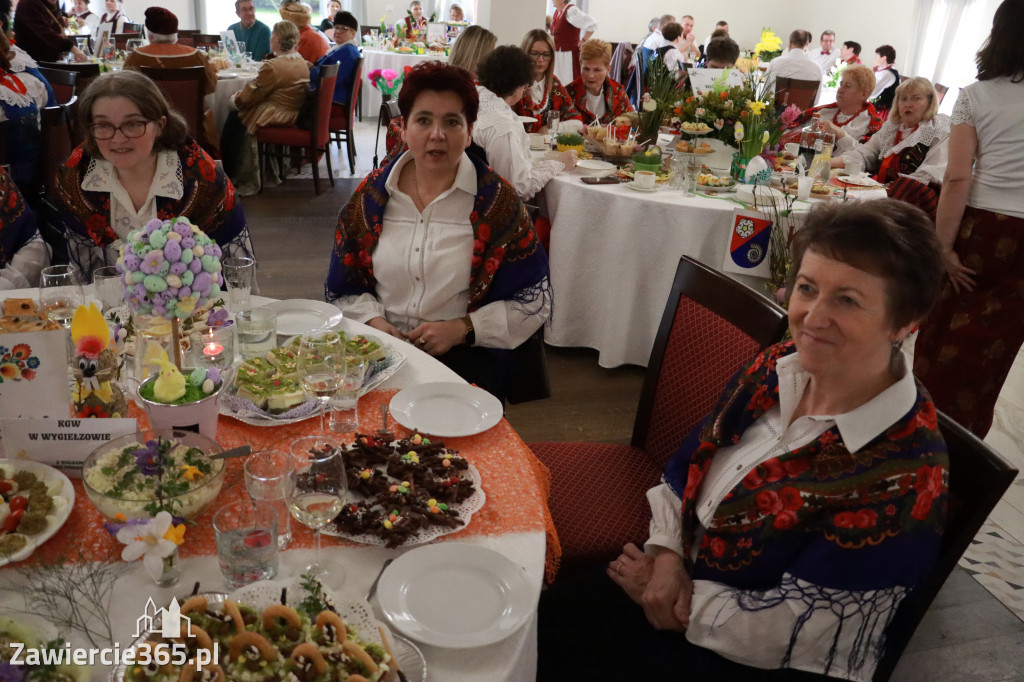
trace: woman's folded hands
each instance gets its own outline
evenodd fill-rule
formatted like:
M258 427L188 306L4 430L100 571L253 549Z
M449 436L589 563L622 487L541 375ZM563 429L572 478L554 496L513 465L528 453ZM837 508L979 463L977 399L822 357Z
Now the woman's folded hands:
M644 552L631 542L625 546L622 554L607 569L609 577L624 590L631 599L642 606L649 622L657 629L683 631L688 627L693 583L683 564L682 558L674 551L662 548L654 548L653 556Z

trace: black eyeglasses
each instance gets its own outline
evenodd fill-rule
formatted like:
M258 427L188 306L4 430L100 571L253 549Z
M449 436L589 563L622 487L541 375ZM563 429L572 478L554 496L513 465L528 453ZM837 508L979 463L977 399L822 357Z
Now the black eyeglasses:
M119 126L104 123L92 124L90 130L94 139L101 140L108 140L113 138L119 130L126 138L132 139L138 138L144 135L146 130L146 126L152 121L148 120L133 120L124 123Z
M548 60L552 58L553 54L550 52L543 52L529 51L528 56L533 59L539 59Z

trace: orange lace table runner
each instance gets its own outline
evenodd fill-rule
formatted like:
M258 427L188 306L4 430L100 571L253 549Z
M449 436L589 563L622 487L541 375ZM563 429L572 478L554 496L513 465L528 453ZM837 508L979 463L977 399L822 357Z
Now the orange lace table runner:
M474 514L469 525L443 539L452 540L479 535L498 535L515 532L545 531L547 540L546 573L552 579L560 557L560 547L547 503L551 474L519 437L506 420L502 419L498 425L484 433L468 437L443 439L447 446L458 451L478 468L487 500L484 507ZM89 500L80 480L74 480L76 501L68 521L55 536L35 552L30 560L106 561L119 559L122 545L103 528L104 519ZM275 427L256 427L222 415L218 424L217 441L225 449L248 444L254 451L271 447L286 449L295 438L319 432L319 418ZM179 554L184 557L216 554L212 517L220 506L246 497L242 458L228 459L223 487L215 503L189 526ZM371 392L359 401L359 420L371 434L379 426L379 405L389 401L395 390ZM298 523L292 523L293 541L288 550L312 548L312 532ZM388 428L400 438L411 433L390 419ZM142 429L148 425L145 415L133 406L133 414ZM351 544L341 539L323 536L323 544ZM344 440L351 441L353 434L337 434Z

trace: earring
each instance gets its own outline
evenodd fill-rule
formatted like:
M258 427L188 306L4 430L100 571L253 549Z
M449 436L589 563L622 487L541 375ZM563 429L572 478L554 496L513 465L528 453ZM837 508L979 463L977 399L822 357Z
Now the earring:
M889 366L890 373L896 377L901 377L903 373L904 363L901 351L904 339L894 339L891 343L891 350Z

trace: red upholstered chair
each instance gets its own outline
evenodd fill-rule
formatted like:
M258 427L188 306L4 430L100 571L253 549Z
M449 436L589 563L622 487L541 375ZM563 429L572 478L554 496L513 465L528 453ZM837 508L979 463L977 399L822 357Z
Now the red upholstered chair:
M351 86L349 102L341 108L337 105L332 107L329 125L331 141L337 143L340 152L342 142L345 142L350 168L350 172L354 173L354 161L356 154L354 138L354 122L359 100L359 95L361 88L361 79L363 58L361 56L355 64L354 79Z
M330 114L338 69L338 64L321 67L316 85L316 104L313 109L312 130L292 126L288 127L269 126L262 129L257 133L261 187L265 152L269 153L269 145L305 148L312 165L316 195L320 193L318 160L320 151L324 153L327 162L328 176L333 187L335 185L328 146L330 142ZM283 152L279 152L278 156L282 161L281 166L283 170Z
M185 118L189 128L189 134L208 152L215 158L219 158L219 150L208 142L205 132L205 121L206 111L205 102L206 72L204 66L195 66L175 68L165 68L146 66L140 66L139 70L155 82L164 94L172 107Z
M645 377L630 446L591 442L537 442L529 444L535 455L551 470L552 480L549 504L563 552L560 578L569 577L590 565L615 558L627 542L641 543L647 539L650 514L645 492L658 483L662 470L686 435L707 415L729 379L744 362L760 350L782 339L787 326L786 311L761 294L685 255L680 260Z
M40 66L38 70L52 87L58 105L66 104L75 96L77 76L77 72L61 69L56 69Z

